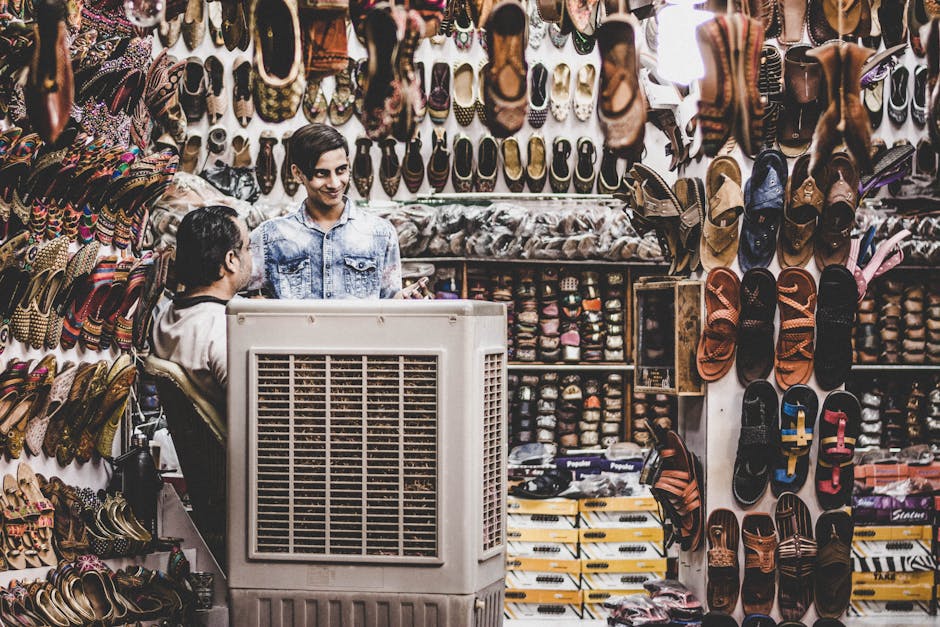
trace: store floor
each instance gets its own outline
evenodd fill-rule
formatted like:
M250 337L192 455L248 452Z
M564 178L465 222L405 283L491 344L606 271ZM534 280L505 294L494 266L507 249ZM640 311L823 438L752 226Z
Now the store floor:
M923 627L935 627L940 626L940 616L936 617L920 617L916 618L894 617L883 617L851 618L843 617L841 620L846 627L894 627L904 625ZM504 620L504 627L533 627L537 625L541 627L607 627L608 623L604 620L561 620L557 621L551 620Z

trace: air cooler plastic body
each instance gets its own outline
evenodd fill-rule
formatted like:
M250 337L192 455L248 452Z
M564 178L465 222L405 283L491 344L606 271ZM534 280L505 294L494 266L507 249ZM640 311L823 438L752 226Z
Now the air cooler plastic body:
M472 301L295 301L237 300L228 305L229 392L228 533L230 605L233 625L284 627L490 627L501 625L505 558L506 354L506 312L502 305Z

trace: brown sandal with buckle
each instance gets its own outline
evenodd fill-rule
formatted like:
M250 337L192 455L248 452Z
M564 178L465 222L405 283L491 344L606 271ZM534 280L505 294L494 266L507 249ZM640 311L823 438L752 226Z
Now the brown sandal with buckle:
M787 620L801 620L813 603L814 589L815 562L817 554L817 544L813 539L813 532L811 515L805 503L793 493L784 493L779 497L776 507L775 515L780 542L778 549L780 583L778 604L781 615Z
M674 431L667 431L665 445L659 452L661 466L659 474L652 488L653 493L673 520L683 551L694 551L700 546L703 534L704 518L702 496L697 459L687 450L683 441Z
M707 523L709 544L708 563L707 602L711 612L732 613L737 604L739 583L739 563L738 559L739 527L734 512L727 509L715 509L710 515Z
M698 372L704 381L715 381L723 377L733 366L737 339L737 327L741 309L740 300L740 282L735 273L727 268L721 267L714 269L709 273L705 283L706 322L697 350L697 358Z
M788 196L790 200L784 210L782 229L778 241L778 259L782 267L804 267L814 252L813 240L818 217L822 209L824 197L815 179L809 171L810 155L804 155L797 159L791 176L788 181Z
M777 539L773 521L769 514L747 514L743 519L742 530L745 558L745 567L741 593L742 604L745 614L769 614L773 606L775 594L775 579Z
M708 208L702 229L702 240L700 246L702 266L708 270L723 266L730 266L737 255L739 232L739 217L745 207L741 183L741 172L738 163L731 156L721 156L715 158L708 167L706 178L706 192L708 196Z
M777 282L779 307L781 320L776 349L775 366L776 381L781 388L785 389L797 384L805 384L813 372L816 295L816 285L812 276L803 268L786 268L780 272Z
M850 600L852 584L851 544L854 530L854 524L849 514L843 511L830 511L820 515L816 524L816 536L818 544L818 552L816 560L817 571L815 590L815 608L821 618L838 618L846 611Z

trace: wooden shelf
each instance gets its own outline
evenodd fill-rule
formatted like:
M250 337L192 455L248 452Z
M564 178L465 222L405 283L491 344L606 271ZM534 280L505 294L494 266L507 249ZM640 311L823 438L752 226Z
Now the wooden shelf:
M899 371L922 372L940 372L940 364L853 364L852 369L853 372L873 372L886 371L890 372Z
M522 362L514 361L509 363L508 368L511 371L519 371L523 370L538 371L607 371L630 372L634 371L634 365L614 362L581 362L577 363L563 362L553 363L531 362Z
M157 552L142 556L135 556L123 558L114 558L101 560L113 571L133 566L139 565L149 569L166 571L170 554L169 552ZM0 572L0 587L7 587L12 580L27 581L37 579L45 579L48 572L55 567L43 567L18 570L9 570ZM187 548L182 551L192 565L196 565L196 548Z
M660 261L627 261L593 260L540 259L497 258L475 257L409 257L400 259L402 263L484 263L522 265L574 265L605 266L639 268L668 268L668 262Z

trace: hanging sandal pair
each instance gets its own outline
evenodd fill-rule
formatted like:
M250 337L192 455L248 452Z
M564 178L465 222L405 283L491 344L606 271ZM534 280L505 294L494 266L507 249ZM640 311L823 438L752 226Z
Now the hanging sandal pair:
M641 479L652 486L652 493L672 521L674 538L678 540L683 551L694 551L699 547L703 539L704 519L703 494L701 483L702 471L701 464L697 457L687 449L681 437L670 429L657 443L657 448L647 461L647 466Z

